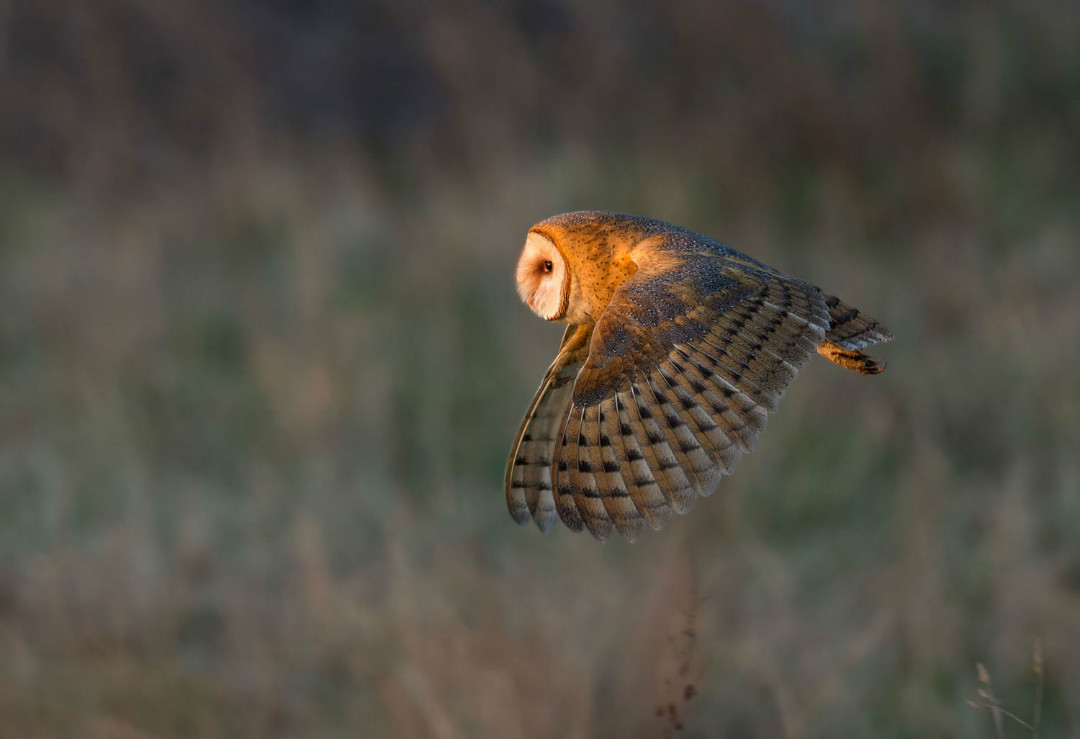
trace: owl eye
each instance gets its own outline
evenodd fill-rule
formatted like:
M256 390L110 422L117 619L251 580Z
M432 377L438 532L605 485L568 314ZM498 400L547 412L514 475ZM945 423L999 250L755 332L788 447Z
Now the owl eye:
M553 264L551 260L545 260L543 263L543 271L546 273L551 273L553 270Z

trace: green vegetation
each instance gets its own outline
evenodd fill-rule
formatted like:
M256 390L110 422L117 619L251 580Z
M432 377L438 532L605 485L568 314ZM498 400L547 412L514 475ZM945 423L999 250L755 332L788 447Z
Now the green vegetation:
M0 734L15 735L653 736L674 728L654 708L675 702L685 735L985 736L995 729L988 711L974 709L982 662L1005 709L1031 720L1034 641L1043 645L1042 737L1080 732L1080 250L1080 12L1068 4L986 3L949 11L910 2L826 10L811 18L790 3L629 6L618 2L416 5L387 1L289 11L284 4L111 0L98 6L27 2L0 12L0 358ZM580 207L629 211L684 224L835 292L893 329L886 373L865 379L817 360L804 370L739 471L688 515L634 545L514 526L502 503L503 456L561 334L518 304L511 271L528 225L551 214ZM1006 736L1031 733L1006 719Z

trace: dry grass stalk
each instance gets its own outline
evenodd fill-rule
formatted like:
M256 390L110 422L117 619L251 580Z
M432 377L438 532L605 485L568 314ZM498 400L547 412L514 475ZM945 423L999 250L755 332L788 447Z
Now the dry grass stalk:
M1036 639L1033 646L1033 671L1036 676L1036 681L1033 705L1033 718L1031 723L1026 722L1015 714L1005 709L993 692L990 673L982 663L976 663L977 679L983 686L976 692L980 700L968 700L967 703L974 708L990 710L992 716L997 737L1003 737L1003 715L1032 732L1033 739L1038 739L1041 719L1041 708L1044 679L1041 640Z

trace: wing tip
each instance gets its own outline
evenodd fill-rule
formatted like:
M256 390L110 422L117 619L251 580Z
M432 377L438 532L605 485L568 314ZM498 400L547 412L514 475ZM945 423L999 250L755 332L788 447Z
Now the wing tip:
M591 516L585 519L586 526L593 537L602 542L609 538L616 529L613 523L608 519Z
M531 514L524 494L507 486L506 491L506 500L508 513L517 525L524 525L530 520Z
M580 532L585 528L585 523L573 500L573 494L567 487L560 486L557 498L556 497L558 517L569 529L575 532Z
M630 518L624 518L616 521L616 527L620 534L632 545L644 531L648 522L641 514Z
M543 533L547 533L552 530L558 517L555 511L546 509L535 512L532 517L538 529Z

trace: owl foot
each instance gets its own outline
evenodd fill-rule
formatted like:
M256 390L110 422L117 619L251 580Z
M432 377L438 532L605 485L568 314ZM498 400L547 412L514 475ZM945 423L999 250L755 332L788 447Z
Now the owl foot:
M817 347L817 352L833 363L843 368L863 374L878 374L885 369L886 364L857 350L847 350L832 342L826 341Z

